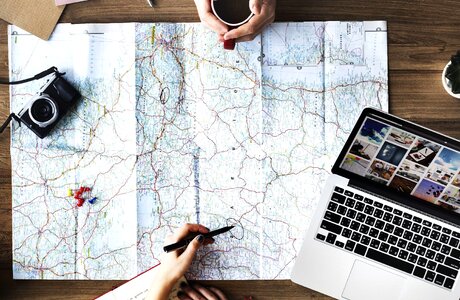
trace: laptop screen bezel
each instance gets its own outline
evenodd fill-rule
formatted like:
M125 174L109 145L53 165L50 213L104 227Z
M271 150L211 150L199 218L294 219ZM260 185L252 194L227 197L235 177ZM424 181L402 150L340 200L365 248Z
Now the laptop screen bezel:
M460 226L460 214L444 209L439 206L416 197L390 188L388 186L380 184L367 178L341 168L340 166L357 135L365 119L369 117L388 124L394 127L413 133L418 136L434 142L442 146L448 147L459 152L460 152L460 141L416 124L387 113L371 108L365 108L359 118L332 168L332 173L349 179L352 185L392 200L400 205L416 209L418 211L440 220Z

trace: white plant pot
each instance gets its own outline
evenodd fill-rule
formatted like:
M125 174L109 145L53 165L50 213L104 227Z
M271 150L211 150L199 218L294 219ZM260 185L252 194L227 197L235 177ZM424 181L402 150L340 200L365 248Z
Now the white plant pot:
M449 66L451 63L452 62L448 62L444 68L444 69L442 73L442 79L441 77L442 83L444 88L449 94L450 95L455 98L460 99L460 94L456 94L452 92L452 88L450 80L445 77L446 71Z

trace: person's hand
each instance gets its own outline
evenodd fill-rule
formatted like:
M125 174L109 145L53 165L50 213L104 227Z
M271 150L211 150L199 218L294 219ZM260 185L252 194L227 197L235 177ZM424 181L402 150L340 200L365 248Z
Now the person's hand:
M208 233L209 229L201 225L195 224L186 224L175 232L175 234L166 238L165 244L171 244L179 241L183 239L191 233L200 233L188 245L185 249L181 249L164 254L162 258L160 259L161 263L157 268L152 286L148 298L158 300L163 299L167 299L172 288L181 277L183 276L190 266L195 255L200 246L209 244L215 241L212 239L204 239L203 234Z
M188 285L184 283L181 287L181 291L177 295L180 300L227 300L226 296L219 289L212 287L204 287L198 284Z
M224 34L224 40L235 39L235 42L243 42L252 40L262 31L264 27L273 22L275 18L276 0L250 0L250 8L254 15L248 22Z
M220 21L212 12L211 3L212 0L194 0L196 5L200 20L211 29L217 33L220 41L224 40L224 36L228 31L228 26Z

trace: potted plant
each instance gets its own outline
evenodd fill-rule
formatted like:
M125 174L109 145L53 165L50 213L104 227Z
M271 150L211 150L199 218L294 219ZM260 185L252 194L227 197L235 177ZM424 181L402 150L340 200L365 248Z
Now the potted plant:
M442 78L442 82L445 89L450 95L456 98L460 98L460 49L456 54L452 56L451 60L449 62L445 67L443 71Z

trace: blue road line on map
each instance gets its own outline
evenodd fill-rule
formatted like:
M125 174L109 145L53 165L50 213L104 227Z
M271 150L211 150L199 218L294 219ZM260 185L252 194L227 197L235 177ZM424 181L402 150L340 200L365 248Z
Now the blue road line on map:
M200 224L200 196L199 189L200 191L199 172L199 161L200 149L199 147L195 149L195 152L193 158L193 166L194 180L195 198L194 196L197 224Z

